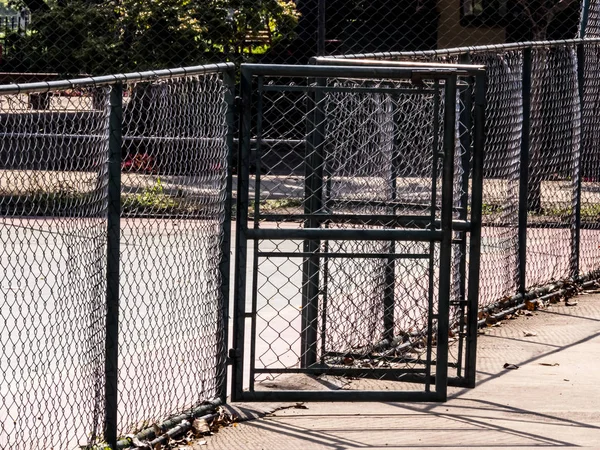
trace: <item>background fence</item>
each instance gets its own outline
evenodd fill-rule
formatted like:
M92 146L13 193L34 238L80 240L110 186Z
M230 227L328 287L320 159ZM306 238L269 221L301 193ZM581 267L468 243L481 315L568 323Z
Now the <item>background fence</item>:
M1 113L0 180L2 288L0 354L3 369L0 447L16 449L87 447L105 440L114 445L118 436L136 432L154 423L224 397L228 256L230 204L227 181L229 125L233 66L225 64L166 71L0 88Z
M596 75L600 40L591 38L582 40L524 43L462 48L434 51L346 55L341 58L370 58L390 60L469 62L486 65L487 85L486 128L486 156L484 161L483 228L480 295L480 307L485 308L500 303L517 294L523 295L532 288L560 280L580 280L594 276L599 269L598 224L600 203L598 177L600 170L599 161L597 105L600 94Z
M420 0L399 2L394 0L260 0L249 2L234 0L211 1L199 0L165 0L154 2L121 1L116 5L110 0L95 1L75 0L56 2L45 0L22 0L14 3L17 9L0 9L0 13L11 16L3 32L3 55L0 61L0 72L31 72L97 75L127 71L186 66L221 61L276 63L306 63L313 55L392 51L424 50L538 40L576 39L583 12L588 11L590 28L597 27L598 0ZM23 16L22 27L14 26L12 17Z
M216 65L195 70L89 79L83 82L0 88L0 202L4 304L0 306L3 378L0 415L6 418L0 431L0 447L21 448L86 445L144 428L148 424L222 396L225 369L224 280L228 232L226 171L227 107L231 104L232 66ZM23 0L23 26L3 22L0 78L7 81L48 80L66 75L108 73L224 61L305 62L313 55L362 53L358 57L486 64L488 73L485 177L480 308L490 311L517 302L532 288L558 280L579 280L597 275L600 268L598 241L600 217L600 134L599 118L600 2L596 0L533 1L430 0L414 1L265 0L247 3L170 0L159 2L107 2ZM305 144L299 116L265 116L266 127L281 128L288 150L264 152L274 176L293 169L299 160L294 150ZM379 129L387 146L391 124L386 122L385 105L365 99L365 116L350 102L344 108L353 110L355 123L370 122L371 130ZM330 129L336 141L353 140L362 146L369 136L350 127ZM115 362L106 330L115 332L116 300L119 287L119 360ZM429 129L404 129L404 136L416 149L432 136ZM423 158L407 153L403 173L417 173ZM455 299L461 289L460 266L452 267ZM331 314L331 322L354 314L342 305ZM276 198L271 213L299 206ZM340 331L330 335L331 340L356 336L340 323ZM356 161L366 172L384 160ZM117 253L121 282L117 286L113 272ZM274 108L284 112L292 107L273 98ZM122 104L123 128L110 126L117 118ZM109 157L112 150L121 139L122 155ZM115 379L120 389L118 404L114 400ZM372 293L372 286L362 284L360 290ZM123 211L113 209L119 196ZM461 140L460 157L468 143ZM417 322L408 310L407 321Z

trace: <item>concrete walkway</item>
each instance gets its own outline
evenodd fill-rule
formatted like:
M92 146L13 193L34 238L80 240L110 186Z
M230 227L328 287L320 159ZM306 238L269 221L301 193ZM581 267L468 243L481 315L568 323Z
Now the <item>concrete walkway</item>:
M266 410L287 406L259 419L247 421L221 430L213 436L205 438L207 444L191 446L196 449L263 449L267 450L320 449L443 449L481 448L486 449L541 449L561 447L580 447L600 449L600 294L585 294L572 299L578 302L577 306L553 305L530 316L522 315L485 330L478 344L478 386L472 390L451 388L449 401L442 404L392 403L305 403L302 409L289 405L233 405ZM515 364L520 367L515 370L503 369L505 363Z

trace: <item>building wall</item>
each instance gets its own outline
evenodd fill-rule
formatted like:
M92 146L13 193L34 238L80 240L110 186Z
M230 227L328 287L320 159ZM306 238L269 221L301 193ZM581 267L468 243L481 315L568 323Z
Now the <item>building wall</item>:
M440 48L448 48L466 46L497 44L506 43L506 38L505 28L501 27L490 28L484 27L462 27L460 24L460 0L438 0L439 21L437 47Z

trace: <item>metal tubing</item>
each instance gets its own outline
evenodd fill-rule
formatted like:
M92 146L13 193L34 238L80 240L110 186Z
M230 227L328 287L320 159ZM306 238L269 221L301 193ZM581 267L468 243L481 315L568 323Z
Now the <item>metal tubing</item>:
M483 166L485 147L485 114L486 92L486 75L481 75L475 78L475 92L473 138L473 167L471 205L471 235L467 295L467 330L466 361L464 377L468 387L475 387L476 377L477 326L479 302L479 292L482 218L483 178Z
M435 230L434 224L436 220L437 202L437 187L438 169L439 147L439 130L440 104L439 81L436 80L435 85L433 116L433 138L431 174L431 185L430 230ZM434 294L435 254L435 243L431 242L429 248L430 257L428 267L428 293L427 304L428 308L427 321L427 343L426 348L427 374L427 380L431 380L431 365L433 345L433 322L434 300ZM427 382L426 389L429 393L431 383Z
M461 161L462 174L461 179L461 193L459 201L460 208L459 215L460 220L466 221L469 196L469 184L471 149L472 142L471 135L472 131L473 81L471 77L471 81L461 88L460 93L461 105L459 105L460 110L459 131L460 146L462 150ZM458 365L456 373L458 377L462 376L462 368L464 345L464 328L466 284L466 267L467 235L464 231L459 234L459 249L457 273L459 312L459 337L457 361ZM459 61L465 64L469 64L471 60L469 53L460 56Z
M45 92L56 90L72 89L79 86L99 86L108 85L163 79L223 72L234 70L236 66L232 63L219 63L215 64L172 69L121 74L116 74L94 77L89 77L67 80L63 80L29 83L0 85L0 94L13 94L35 92Z
M158 427L161 430L168 430L178 426L182 421L191 419L205 415L205 414L214 412L218 407L224 404L220 399L215 399L215 400L207 402L195 408L190 410L185 413L171 418L159 424ZM156 431L154 426L141 431L134 436L141 441L153 439L156 437ZM132 447L132 443L130 439L123 439L117 442L117 449Z
M343 376L365 374L365 373L382 375L389 374L399 376L406 374L425 374L425 369L419 368L398 369L384 368L374 368L332 367L324 365L323 366L319 365L311 368L305 368L257 369L258 373L279 374L325 374L335 376Z
M585 50L583 44L577 45L577 70L580 124L580 144L579 152L574 152L574 156L577 156L578 160L573 162L573 178L574 182L573 203L574 211L573 224L571 228L571 252L570 265L571 279L577 281L580 275L580 253L581 231L581 200L582 178L582 151L585 137L583 133L584 95L585 56Z
M402 94L416 96L434 92L433 90L425 85L416 87L406 88L400 88L391 86L383 87L349 87L327 86L303 85L290 86L275 84L271 84L265 87L265 91L282 92L315 92L317 91L343 93L384 93L388 94L392 92ZM344 65L358 65L349 63L353 63L357 60L353 60Z
M359 252L353 253L338 252L334 253L328 253L324 250L323 254L323 258L327 257L328 258L348 258L352 259L367 258L383 259L387 258L400 259L428 259L430 255L429 254L403 253L395 253L391 254L387 253L363 253ZM312 255L310 253L298 252L260 252L259 257L274 258L279 257L288 258L307 257Z
M328 224L334 223L343 223L366 224L374 227L383 226L392 228L397 227L408 227L416 229L421 229L440 228L439 220L431 220L430 216L399 216L379 215L375 214L371 215L349 214L320 214L315 216L318 222L324 222ZM309 216L304 214L261 214L259 218L266 221L281 222L295 222L308 220ZM452 225L454 231L470 231L471 225L470 221L462 220L453 220ZM460 209L455 208L455 211L460 212Z
M429 68L433 69L438 68L452 68L462 70L469 72L484 70L485 66L483 65L473 64L463 61L459 64L447 63L441 63L418 61L396 61L369 59L344 59L334 56L330 57L318 57L313 59L317 65L323 65L346 66L350 65L361 66L403 67L408 68L419 68L417 69Z
M455 142L457 78L455 75L447 78L445 82L444 97L444 114L443 147L444 154L443 161L442 195L441 202L442 207L441 214L442 238L440 250L439 297L437 321L438 326L437 341L435 386L437 393L445 399L447 394L448 362L449 305L450 301L451 273L452 238L452 209Z
M377 78L412 79L414 75L420 72L428 79L434 79L439 78L444 79L452 75L467 76L475 73L480 70L476 68L472 70L456 69L452 67L429 68L425 62L421 68L409 67L393 67L387 66L383 67L373 66L331 66L297 65L255 64L241 64L246 71L269 76L311 77L315 78L320 77L346 77L369 78Z
M530 135L531 103L531 85L532 53L531 49L525 49L523 53L523 71L522 86L523 118L521 142L520 165L519 190L518 221L518 271L517 280L518 292L523 296L526 291L526 260L528 201L529 159Z
M327 58L352 59L377 59L426 57L429 56L455 56L467 53L471 53L501 51L513 51L536 48L544 48L562 45L575 45L583 43L600 43L600 38L590 38L580 39L571 39L547 41L527 41L515 43L483 45L482 46L460 47L436 50L393 52L364 53L358 54L332 55Z
M294 240L310 239L315 240L364 240L387 241L393 240L400 241L433 242L437 242L442 240L442 232L438 230L402 230L398 229L392 230L370 229L366 230L356 229L306 229L248 229L245 234L249 239L285 240L289 239Z
M325 114L323 110L324 94L317 90L309 100L307 106L307 127L308 135L305 160L305 195L304 206L308 219L305 223L305 227L312 229L319 229L319 222L315 216L322 209L323 197L323 177L324 161L323 148L325 129ZM305 259L303 266L303 286L302 309L301 342L301 367L309 367L317 362L318 320L320 261L319 251L321 244L318 234L307 237L304 243L304 252L312 255ZM313 81L321 85L324 81L323 77ZM296 231L310 231L305 229Z
M231 396L232 401L240 401L243 397L243 380L246 297L246 277L247 263L248 219L249 173L250 142L252 113L251 109L252 83L252 75L242 67L240 84L242 100L242 105L240 118L241 122L240 131L241 135L238 159L238 175L237 209L236 228L234 310L234 322L235 330L233 338L233 353L232 357L233 369Z
M120 238L121 192L121 158L123 107L123 90L121 84L116 84L112 87L110 98L108 181L107 251L106 292L106 326L105 349L105 384L104 439L111 449L117 449L118 417L118 357L119 315Z
M315 401L319 402L328 401L378 402L410 401L431 402L440 402L446 400L445 396L442 396L436 392L412 391L394 391L390 390L380 391L362 391L342 390L320 391L308 390L303 391L294 390L288 391L262 391L246 392L242 401L261 401L284 402Z
M256 145L254 162L255 163L253 214L253 229L259 228L260 205L261 183L262 133L263 105L263 97L264 77L260 75L257 78L257 91L258 97L256 103L256 111L254 112L256 119ZM259 287L258 288L259 248L259 240L253 240L252 266L251 314L250 348L249 367L249 389L254 390L256 359L256 337L257 319L256 321Z
M583 1L580 24L579 29L579 36L577 36L581 39L585 39L587 28L588 23L589 15L590 0L583 0Z
M394 337L395 327L395 313L396 259L395 255L396 251L396 241L389 241L389 251L385 268L385 279L383 305L383 332L382 339L391 341ZM404 144L398 141L397 133L393 133L390 176L389 182L391 191L390 200L392 204L391 211L392 215L396 216L397 208L395 205L397 197L398 159L400 155L399 149ZM397 98L392 98L392 123L397 124L400 120L399 113L397 109ZM395 225L390 225L393 229Z
M230 274L231 270L230 263L231 241L232 197L232 171L234 140L235 120L236 113L235 102L235 72L224 72L224 84L226 88L225 99L227 106L226 120L227 126L227 134L226 139L227 151L225 201L224 210L225 215L222 228L221 259L219 266L221 281L221 305L222 311L220 327L222 336L222 349L217 349L217 353L222 359L222 379L219 380L220 386L219 400L224 404L227 400L227 351L229 344L229 312Z

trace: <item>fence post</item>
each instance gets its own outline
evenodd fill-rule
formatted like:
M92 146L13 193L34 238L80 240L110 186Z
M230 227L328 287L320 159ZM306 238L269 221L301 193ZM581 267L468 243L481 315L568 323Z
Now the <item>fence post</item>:
M305 165L305 190L304 211L307 218L304 223L305 228L320 228L322 223L316 215L323 207L323 182L324 162L323 147L325 131L325 113L323 108L324 95L322 90L318 89L308 98L307 119L308 136L306 144ZM318 325L318 312L320 289L320 256L321 240L304 240L303 251L312 255L306 257L303 263L301 341L301 367L306 368L315 364L317 359ZM322 86L324 81L321 77L313 80L318 86Z
M589 18L589 12L590 0L583 0L583 3L581 13L581 18L579 26L579 38L584 40L585 36Z
M460 157L462 172L460 183L461 193L459 200L459 220L468 220L469 183L472 139L473 89L474 79L460 89L460 97L459 136L462 153ZM477 300L474 305L466 303L466 269L467 235L466 231L460 231L458 243L459 251L457 273L455 278L456 290L458 296L456 304L459 308L459 335L464 334L465 320L465 308L478 308ZM457 376L462 377L463 340L460 338L457 359L458 364L457 371ZM471 64L471 57L469 53L459 55L459 64ZM470 372L469 361L465 360L465 376Z
M239 111L239 141L237 166L238 170L236 210L236 225L234 291L234 305L233 318L234 324L233 347L229 355L232 359L233 367L231 394L231 401L239 401L243 398L245 328L246 314L247 243L249 195L250 138L252 119L252 74L242 66L240 73L241 77L240 82L241 103L238 103Z
M390 256L387 259L385 266L385 282L383 294L383 334L382 339L388 341L391 346L394 338L395 328L395 312L396 260L394 254L396 251L396 241L389 241L388 252ZM390 178L389 181L391 190L391 194L389 199L392 203L392 214L396 215L398 207L396 206L397 196L397 189L398 167L400 156L400 149L404 143L398 140L397 133L394 133L392 140L393 144L391 158ZM399 99L396 97L392 103L392 120L394 124L400 123L398 107ZM395 225L391 225L390 228L395 228Z
M223 237L221 244L221 259L219 269L221 277L222 316L221 331L223 340L220 351L224 362L220 389L220 399L225 404L227 397L227 353L229 342L229 335L228 331L229 325L229 311L230 277L231 269L230 265L232 205L232 174L234 139L236 107L235 102L235 72L227 70L223 74L223 80L226 91L225 94L225 101L227 105L226 121L227 125L227 129L226 144L227 148L226 163L226 195L224 208Z
M112 86L110 97L109 138L108 183L107 251L106 294L106 325L105 348L105 409L104 440L113 449L117 449L118 397L118 360L119 306L120 239L121 191L121 158L123 106L122 101L122 85L118 83Z
M440 219L441 223L442 239L440 243L439 266L439 285L437 323L437 346L435 383L436 391L444 402L447 398L448 370L448 344L450 292L451 282L452 228L454 181L454 168L456 109L457 79L456 75L451 75L445 80L444 91L444 110L443 149L441 215Z
M518 220L518 278L517 283L518 293L524 296L526 291L526 258L527 232L528 198L529 162L530 132L531 108L531 82L532 60L532 48L525 48L523 52L522 95L522 105L523 115L521 141L520 164L519 191Z
M585 61L584 44L581 43L576 46L577 52L577 75L579 103L580 129L580 136L578 157L578 161L574 161L575 192L574 193L574 223L572 228L571 251L571 276L572 280L577 281L580 275L580 263L581 219L581 201L582 175L582 154L584 146L584 133L583 123L584 101L584 77Z
M485 115L487 83L486 73L475 76L475 88L474 117L472 147L473 159L471 210L471 239L469 253L469 265L467 323L466 365L465 372L466 386L473 388L476 383L476 362L478 323L478 308L481 253L482 209L483 191L483 172L485 137Z

